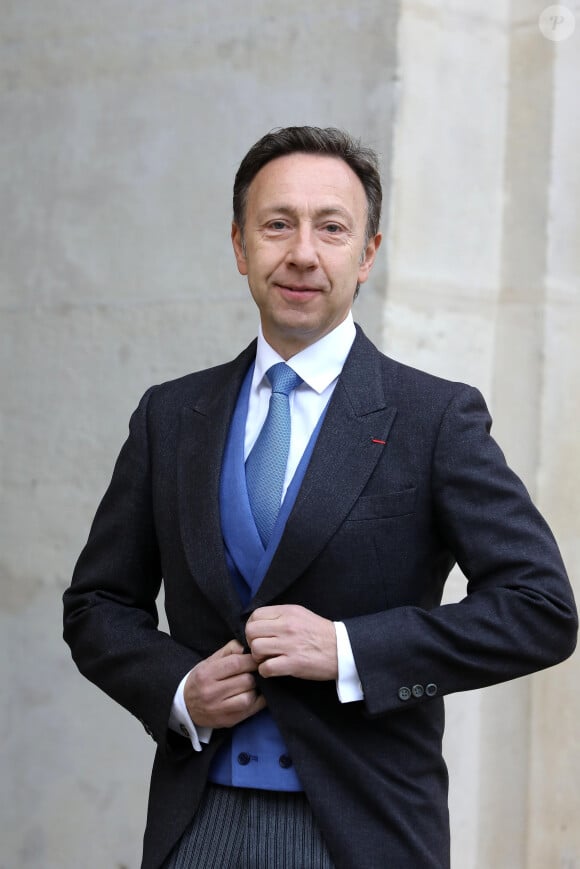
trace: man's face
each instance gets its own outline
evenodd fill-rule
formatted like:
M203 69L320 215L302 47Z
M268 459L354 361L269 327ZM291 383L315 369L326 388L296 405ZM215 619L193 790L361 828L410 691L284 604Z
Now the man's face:
M278 158L265 165L254 178L248 190L244 232L234 223L232 230L232 238L238 269L247 278L252 295L260 311L263 333L268 343L286 359L323 337L345 319L352 305L357 283L366 282L381 239L379 234L365 244L367 205L365 191L358 177L343 160L331 156L297 153Z

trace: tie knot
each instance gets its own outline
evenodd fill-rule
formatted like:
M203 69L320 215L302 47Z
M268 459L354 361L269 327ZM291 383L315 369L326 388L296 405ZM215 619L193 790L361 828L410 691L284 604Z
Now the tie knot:
M280 393L287 396L304 380L284 362L280 362L271 367L266 373L266 375L271 385L273 393Z

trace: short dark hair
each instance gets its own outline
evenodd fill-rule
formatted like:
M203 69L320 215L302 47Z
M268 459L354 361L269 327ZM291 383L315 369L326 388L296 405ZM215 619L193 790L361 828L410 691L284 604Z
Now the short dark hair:
M367 201L367 215L366 238L367 242L378 233L382 201L382 191L378 159L376 153L342 130L333 127L323 128L309 126L276 128L265 135L251 148L243 159L235 176L233 192L233 220L243 233L248 190L257 173L268 163L276 158L295 153L309 153L340 158L356 173L364 188Z

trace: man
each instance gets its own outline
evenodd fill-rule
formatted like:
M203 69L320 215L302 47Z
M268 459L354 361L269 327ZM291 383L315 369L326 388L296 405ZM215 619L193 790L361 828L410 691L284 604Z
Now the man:
M139 718L157 743L142 867L312 867L421 869L450 866L446 769L442 756L443 696L517 677L561 661L574 649L578 616L554 538L489 434L490 417L477 390L427 375L384 357L352 323L351 305L360 285L367 279L378 249L381 190L375 155L338 130L303 127L266 134L246 155L235 178L232 238L235 256L260 312L260 336L235 361L150 389L141 400L65 600L65 637L82 672ZM468 579L467 597L458 604L440 606L445 579L456 560ZM170 636L158 631L155 601L163 579Z

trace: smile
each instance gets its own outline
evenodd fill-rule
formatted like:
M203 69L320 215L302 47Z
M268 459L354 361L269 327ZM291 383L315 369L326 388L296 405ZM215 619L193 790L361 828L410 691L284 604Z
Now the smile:
M295 296L307 296L309 297L315 294L322 292L322 290L316 287L297 285L290 285L276 284L277 289L283 293Z

